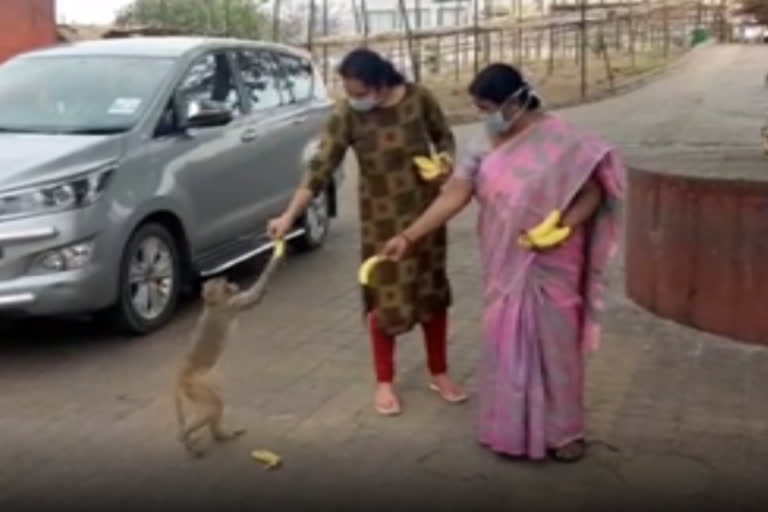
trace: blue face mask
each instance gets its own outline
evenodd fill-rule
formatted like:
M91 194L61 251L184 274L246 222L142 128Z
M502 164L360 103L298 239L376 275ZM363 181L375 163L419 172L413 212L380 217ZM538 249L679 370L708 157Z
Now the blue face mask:
M347 100L351 108L359 112L367 112L373 110L378 104L378 100L372 93L367 96L362 98L348 98Z
M485 126L490 135L496 136L508 132L519 120L523 116L527 110L528 104L532 95L530 95L526 101L510 119L505 119L503 112L504 109L509 102L518 97L527 89L524 85L514 93L506 100L502 104L496 111L485 118Z

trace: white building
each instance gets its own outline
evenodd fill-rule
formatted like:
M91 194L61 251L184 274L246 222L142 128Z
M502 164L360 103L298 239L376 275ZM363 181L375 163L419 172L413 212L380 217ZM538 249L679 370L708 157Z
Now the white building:
M472 0L406 0L405 4L410 28L415 29L418 25L423 29L461 25L469 23L472 9ZM400 11L399 0L366 0L368 27L370 34L381 32L402 31L406 27Z

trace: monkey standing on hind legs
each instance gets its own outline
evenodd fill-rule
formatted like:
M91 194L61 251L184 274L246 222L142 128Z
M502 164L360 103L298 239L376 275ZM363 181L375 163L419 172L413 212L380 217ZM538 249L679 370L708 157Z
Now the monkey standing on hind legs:
M202 291L203 310L193 331L191 348L186 354L177 374L174 390L174 399L179 431L179 440L192 455L199 457L205 453L191 438L194 433L207 427L215 441L221 442L234 439L245 433L245 428L225 430L222 426L223 401L214 387L204 379L206 375L216 365L235 326L238 314L242 311L256 305L264 295L267 284L283 256L285 249L284 242L280 241L276 243L273 256L257 281L250 287L243 291L235 284L222 277L210 279L204 283ZM184 399L192 403L201 414L197 420L187 425L183 404Z

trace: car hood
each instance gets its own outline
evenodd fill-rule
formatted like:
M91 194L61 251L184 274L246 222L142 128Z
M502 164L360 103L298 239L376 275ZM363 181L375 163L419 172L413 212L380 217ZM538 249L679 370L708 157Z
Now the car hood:
M0 190L16 188L66 177L73 174L77 174L106 164L119 158L123 150L123 135L71 135L0 133Z

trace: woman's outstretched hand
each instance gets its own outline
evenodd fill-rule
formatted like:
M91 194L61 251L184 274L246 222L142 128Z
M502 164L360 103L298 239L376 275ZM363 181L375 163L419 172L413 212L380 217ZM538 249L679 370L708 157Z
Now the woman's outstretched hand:
M268 234L272 240L282 240L288 233L292 226L292 220L286 214L270 220L267 227Z
M407 251L410 245L409 240L404 235L400 234L388 240L379 254L388 260L397 261L401 260Z

